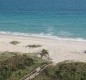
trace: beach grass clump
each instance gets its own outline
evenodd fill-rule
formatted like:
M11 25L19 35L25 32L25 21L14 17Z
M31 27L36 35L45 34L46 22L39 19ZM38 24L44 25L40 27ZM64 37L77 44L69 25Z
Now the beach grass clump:
M86 50L83 52L86 53Z
M21 42L17 41L11 41L10 44L15 45L19 44Z
M37 45L33 44L34 45L27 45L26 47L32 48L36 48L41 47L41 45Z

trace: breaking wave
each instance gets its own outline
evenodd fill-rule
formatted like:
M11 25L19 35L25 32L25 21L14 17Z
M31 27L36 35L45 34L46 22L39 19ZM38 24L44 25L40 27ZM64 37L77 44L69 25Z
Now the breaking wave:
M8 32L2 31L0 31L0 34L3 35L10 35L17 36L21 36L25 37L23 36L28 37L32 37L30 36L35 37L48 38L60 40L68 40L77 41L81 41L86 42L86 39L80 38L67 38L66 36L66 38L53 35L52 33L47 34L43 33L38 34L32 33L24 33L16 32L12 32L6 31Z

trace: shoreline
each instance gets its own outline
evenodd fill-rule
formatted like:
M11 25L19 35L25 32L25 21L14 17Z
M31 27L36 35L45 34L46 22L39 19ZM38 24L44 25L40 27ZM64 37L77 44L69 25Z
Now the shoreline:
M70 41L66 40L59 40L47 38L36 37L30 36L32 37L19 36L5 35L1 35L0 33L0 52L8 51L11 52L18 52L27 53L31 53L38 52L43 49L47 49L49 53L50 58L52 58L53 62L58 63L66 60L70 60L79 61L86 62L86 53L83 52L86 51L86 42L80 41L74 41L68 40ZM43 47L35 48L26 48L25 46L29 45L33 45L34 44L38 44L42 46ZM18 41L21 43L17 45L13 45L9 43L12 41Z
M45 37L41 36L30 35L26 36L24 35L20 35L8 34L1 34L0 32L0 36L8 36L21 37L28 38L32 38L45 39L55 40L60 41L67 41L80 42L85 42L86 44L86 39L80 38L65 38L59 37L55 38L50 36L49 37L47 36L43 36Z

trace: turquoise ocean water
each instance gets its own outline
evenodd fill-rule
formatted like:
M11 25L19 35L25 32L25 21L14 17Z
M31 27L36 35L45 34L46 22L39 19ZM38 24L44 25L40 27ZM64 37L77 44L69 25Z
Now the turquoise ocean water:
M0 0L0 34L9 34L13 35L28 36L48 37L50 38L61 39L84 40L86 40L86 4L85 6L86 1L84 0L72 0L74 1L69 0L63 1L65 0L55 0L51 1L47 0L48 1L44 0L28 0L22 1L24 0L16 1L18 0L11 1L13 0Z

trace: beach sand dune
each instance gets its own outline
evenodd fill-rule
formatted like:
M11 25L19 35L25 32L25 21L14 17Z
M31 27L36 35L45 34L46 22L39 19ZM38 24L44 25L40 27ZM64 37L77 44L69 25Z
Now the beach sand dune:
M56 63L61 62L65 60L70 60L79 61L86 62L86 53L83 52L86 51L86 42L79 41L75 41L69 40L71 41L65 40L59 40L46 38L32 37L22 37L18 36L4 35L0 35L0 51L5 52L3 51L8 51L12 52L16 51L17 52L29 53L38 52L43 49L47 49L49 52L50 59L51 57L53 61L54 62ZM33 48L29 48L25 46L29 45L33 45L34 44L40 45L43 47ZM9 43L12 41L19 41L20 43L16 45L13 45Z

